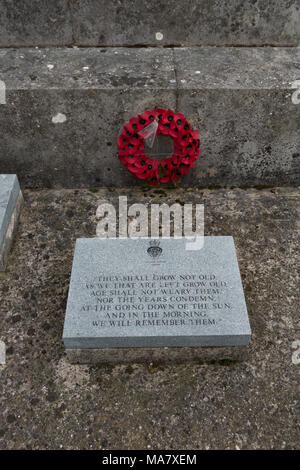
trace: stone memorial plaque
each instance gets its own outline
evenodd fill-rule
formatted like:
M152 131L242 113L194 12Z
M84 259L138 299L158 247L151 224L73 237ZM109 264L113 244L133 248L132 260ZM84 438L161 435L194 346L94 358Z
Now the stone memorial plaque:
M6 266L9 252L13 238L14 233L16 229L18 220L23 202L23 199L17 176L12 174L4 175L0 175L0 271L4 270Z
M197 251L186 251L186 238L164 238L156 239L142 238L78 239L76 243L63 336L66 349L146 348L217 346L247 346L251 333L233 238L228 236L221 237L205 237L203 248Z

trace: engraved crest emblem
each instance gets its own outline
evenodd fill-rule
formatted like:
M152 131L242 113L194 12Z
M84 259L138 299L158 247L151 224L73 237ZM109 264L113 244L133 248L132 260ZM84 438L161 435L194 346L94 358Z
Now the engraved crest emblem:
M161 243L157 240L151 240L150 242L150 246L148 247L147 252L151 257L155 258L159 257L162 253L163 249L159 246L160 244Z

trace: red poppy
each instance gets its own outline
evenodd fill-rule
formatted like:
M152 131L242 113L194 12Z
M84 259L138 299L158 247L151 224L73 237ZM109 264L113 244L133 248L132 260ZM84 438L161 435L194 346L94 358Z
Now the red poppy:
M160 122L161 120L164 116L166 112L166 110L162 108L158 108L156 109L157 115L157 117Z
M140 122L139 116L130 119L128 124L125 126L126 130L127 130L133 134L134 133L139 131L143 126Z
M157 116L157 112L156 110L148 111L150 110L146 111L142 114L142 118L146 121L147 125L151 123L156 117Z
M160 182L159 175L157 170L155 170L152 174L150 178L148 179L148 183L149 185L158 186L159 182Z

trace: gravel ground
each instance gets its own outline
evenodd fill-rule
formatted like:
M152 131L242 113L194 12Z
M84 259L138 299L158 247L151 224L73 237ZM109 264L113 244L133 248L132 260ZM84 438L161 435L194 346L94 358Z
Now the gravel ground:
M7 346L7 362L0 367L0 449L11 449L273 449L277 448L294 449L299 447L299 365L292 362L293 342L300 339L299 321L299 269L300 191L292 188L213 190L198 190L126 189L92 189L88 190L64 190L24 191L25 204L6 272L0 274L0 338ZM96 206L105 199L116 202L119 194L128 195L128 202L196 202L206 204L206 235L234 235L253 334L246 362L225 361L202 363L192 362L181 364L152 363L105 365L72 365L67 362L61 338L75 238L96 236Z

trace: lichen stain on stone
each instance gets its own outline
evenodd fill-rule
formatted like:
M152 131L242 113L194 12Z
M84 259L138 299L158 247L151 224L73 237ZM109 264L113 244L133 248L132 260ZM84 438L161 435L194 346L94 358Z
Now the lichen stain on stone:
M60 123L64 123L67 119L66 115L62 113L57 113L56 115L52 117L52 122L55 124Z
M217 168L213 167L208 167L208 168L201 170L197 172L197 177L200 178L205 178L206 176L210 177L214 177L217 173Z
M65 358L61 358L56 368L56 381L63 381L65 389L69 390L73 390L78 386L82 386L87 384L90 380L89 371L89 367L85 365L70 364Z
M207 172L208 176L212 177L216 175L217 171L218 170L214 167L209 167L207 170Z

